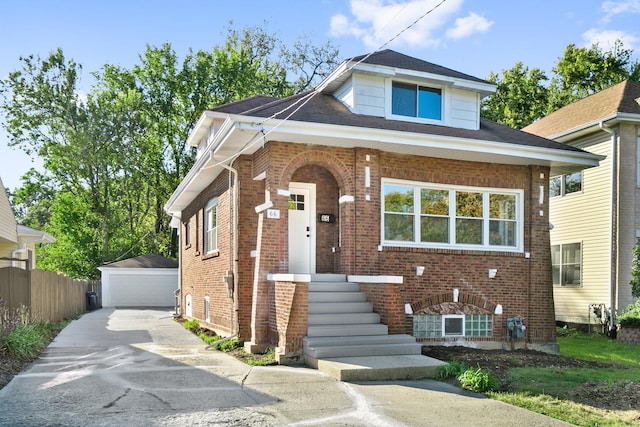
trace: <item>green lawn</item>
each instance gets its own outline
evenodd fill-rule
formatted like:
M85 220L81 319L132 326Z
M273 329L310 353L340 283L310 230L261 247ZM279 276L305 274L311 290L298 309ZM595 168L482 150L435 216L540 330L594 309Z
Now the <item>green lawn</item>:
M513 368L508 373L509 381L512 393L489 393L490 397L580 426L627 426L638 425L638 421L624 411L608 411L580 404L571 400L571 393L583 384L592 381L601 381L605 389L598 391L613 396L624 391L620 385L620 380L629 380L640 381L640 347L621 343L596 334L590 335L575 334L571 336L558 338L561 355L572 358L610 364L612 367L599 369L585 368Z

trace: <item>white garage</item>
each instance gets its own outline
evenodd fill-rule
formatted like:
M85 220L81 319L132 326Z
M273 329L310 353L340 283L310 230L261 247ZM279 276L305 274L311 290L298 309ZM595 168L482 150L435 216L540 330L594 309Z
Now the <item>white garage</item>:
M150 254L127 259L99 267L102 278L102 306L106 308L121 307L173 307L175 303L174 292L178 287L178 262L155 254Z

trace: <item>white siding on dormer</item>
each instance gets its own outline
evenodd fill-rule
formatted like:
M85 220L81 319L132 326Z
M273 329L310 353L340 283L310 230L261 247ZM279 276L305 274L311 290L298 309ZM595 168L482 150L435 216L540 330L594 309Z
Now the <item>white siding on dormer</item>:
M350 78L334 93L334 97L341 101L350 111L354 112L354 105L353 84L353 80L354 79Z
M376 76L360 74L354 74L351 78L344 83L333 95L338 99L354 113L357 114L381 117L385 116L385 83L384 78Z
M354 84L354 97L355 105L354 112L358 114L381 117L385 117L385 79L381 77L369 75L360 75L356 74L353 76Z
M469 91L450 88L451 89L445 89L450 95L450 99L448 115L450 119L449 125L453 127L475 130L479 129L479 104L480 104L477 93Z

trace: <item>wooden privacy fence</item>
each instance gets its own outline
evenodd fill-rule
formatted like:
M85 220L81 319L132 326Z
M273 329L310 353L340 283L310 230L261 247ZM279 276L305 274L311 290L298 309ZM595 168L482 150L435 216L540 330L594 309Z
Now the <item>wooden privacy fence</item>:
M100 301L101 281L93 281L72 279L54 272L35 270L29 271L14 267L0 268L0 295L9 309L14 310L23 306L28 308L32 320L53 321L59 321L66 318L72 318L88 310L88 301L87 292L96 292L96 301Z

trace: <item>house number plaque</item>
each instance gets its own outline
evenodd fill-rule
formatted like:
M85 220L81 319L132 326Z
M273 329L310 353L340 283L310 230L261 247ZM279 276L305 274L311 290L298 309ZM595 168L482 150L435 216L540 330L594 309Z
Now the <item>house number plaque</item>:
M318 214L318 222L323 223L334 223L335 221L335 216L334 214L320 213L322 214Z

